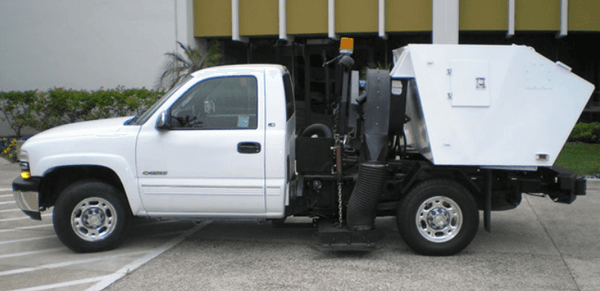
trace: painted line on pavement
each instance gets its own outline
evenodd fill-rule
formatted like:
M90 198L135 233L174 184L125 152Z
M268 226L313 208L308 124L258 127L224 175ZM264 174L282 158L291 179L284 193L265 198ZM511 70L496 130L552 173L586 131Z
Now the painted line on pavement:
M24 227L15 228L11 229L2 229L1 228L0 233L16 231L33 229L38 228L48 227L52 227L54 225L52 224L42 224L44 225L39 225Z
M208 222L203 222L187 231L179 236L172 239L160 247L149 252L144 256L127 265L123 267L113 274L107 276L101 281L86 290L87 291L99 291L104 289L125 276L129 273L135 270L174 246L178 244L185 239L206 226L211 223L210 221Z
M96 277L77 280L60 283L45 285L34 287L22 289L12 290L15 291L36 291L54 289L66 287L83 284L96 282L100 281L104 279L109 276L99 276L101 277Z
M18 257L31 255L35 255L43 253L53 252L61 250L66 249L66 247L61 247L59 248L49 249L34 251L18 253L9 254L5 255L0 255L0 259L8 258L13 257Z
M0 276L4 276L32 272L48 269L53 269L71 266L89 263L118 258L126 256L132 256L144 254L148 252L142 251L134 252L116 255L102 257L89 259L81 260L70 261L52 264L43 265L35 267L24 268L11 270L0 272Z
M0 210L0 213L8 212L21 211L21 209L17 208L11 208L13 209Z
M4 198L13 197L15 196L11 194L6 194L8 195L0 195L0 198Z
M0 202L0 206L1 205L16 204L16 201L10 201L6 202Z
M4 219L0 219L0 222L10 221L23 220L30 220L32 219L28 216L24 216L22 217L10 218ZM41 215L41 217L45 217L52 216L52 213L47 214Z
M0 241L0 245L15 243L31 241L38 240L46 239L51 238L57 238L57 236L55 235L50 235L52 236L47 236L30 238L24 239L14 240L4 241Z

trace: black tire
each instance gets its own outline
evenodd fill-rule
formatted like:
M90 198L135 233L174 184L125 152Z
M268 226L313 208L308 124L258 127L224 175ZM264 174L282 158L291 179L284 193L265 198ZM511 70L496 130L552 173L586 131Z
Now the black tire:
M421 182L413 187L401 200L397 213L397 222L400 235L409 247L419 254L435 256L446 256L453 255L461 251L469 245L477 233L479 221L479 214L476 202L471 192L458 182L446 179L434 179Z
M117 247L124 239L131 225L132 216L124 194L113 186L99 180L83 180L72 184L62 191L55 204L53 214L53 222L55 231L62 243L75 252L95 252L109 250Z
M313 124L304 129L301 135L301 137L311 137L314 135L316 135L321 138L331 138L333 137L333 133L331 129L327 126L323 124Z

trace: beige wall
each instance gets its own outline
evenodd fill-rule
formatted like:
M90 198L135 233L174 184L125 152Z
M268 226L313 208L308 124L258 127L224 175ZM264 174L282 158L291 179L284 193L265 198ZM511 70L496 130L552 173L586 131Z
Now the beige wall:
M385 26L387 32L407 32L432 31L432 0L386 0ZM508 0L460 0L460 16L459 25L461 31L507 31L507 22ZM336 0L335 31L339 34L364 33L377 33L378 0ZM327 34L327 0L287 0L287 26L289 35L300 35ZM515 25L516 31L558 31L560 23L560 0L516 0ZM278 0L240 0L240 34L246 36L278 36ZM194 0L195 35L199 37L210 37L231 36L231 0ZM569 0L569 31L600 31L600 0Z
M431 31L432 27L432 1L412 0L389 0L386 1L385 26L387 31L392 32L398 32Z
M228 0L194 0L194 20L195 36L207 37L230 36L232 31L231 24L231 2Z
M328 12L327 11L327 0L287 0L287 13L286 11L287 18L288 34L326 34L328 22L327 19Z
M250 36L273 35L278 35L279 30L278 25L278 0L240 0L240 35Z
M600 0L569 0L569 30L578 31L600 31Z
M460 0L460 4L459 11L460 15L459 24L459 29L465 31L479 31L484 30L491 31L495 31L507 30L507 22L508 8L507 1L492 1L488 0L484 1L478 0Z

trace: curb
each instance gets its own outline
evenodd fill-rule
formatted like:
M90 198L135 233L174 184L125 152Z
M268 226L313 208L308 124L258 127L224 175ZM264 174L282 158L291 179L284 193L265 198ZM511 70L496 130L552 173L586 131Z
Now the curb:
M600 186L600 179L586 179L586 183L589 185Z

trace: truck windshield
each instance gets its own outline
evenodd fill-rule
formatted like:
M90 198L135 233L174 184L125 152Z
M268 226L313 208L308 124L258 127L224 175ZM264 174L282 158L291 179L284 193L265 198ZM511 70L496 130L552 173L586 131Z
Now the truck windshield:
M138 115L131 119L125 122L125 125L143 125L161 106L165 101L169 99L174 92L175 92L190 80L194 77L190 75L185 78L176 86L170 90L166 92L164 96L162 97L148 109L140 115Z

